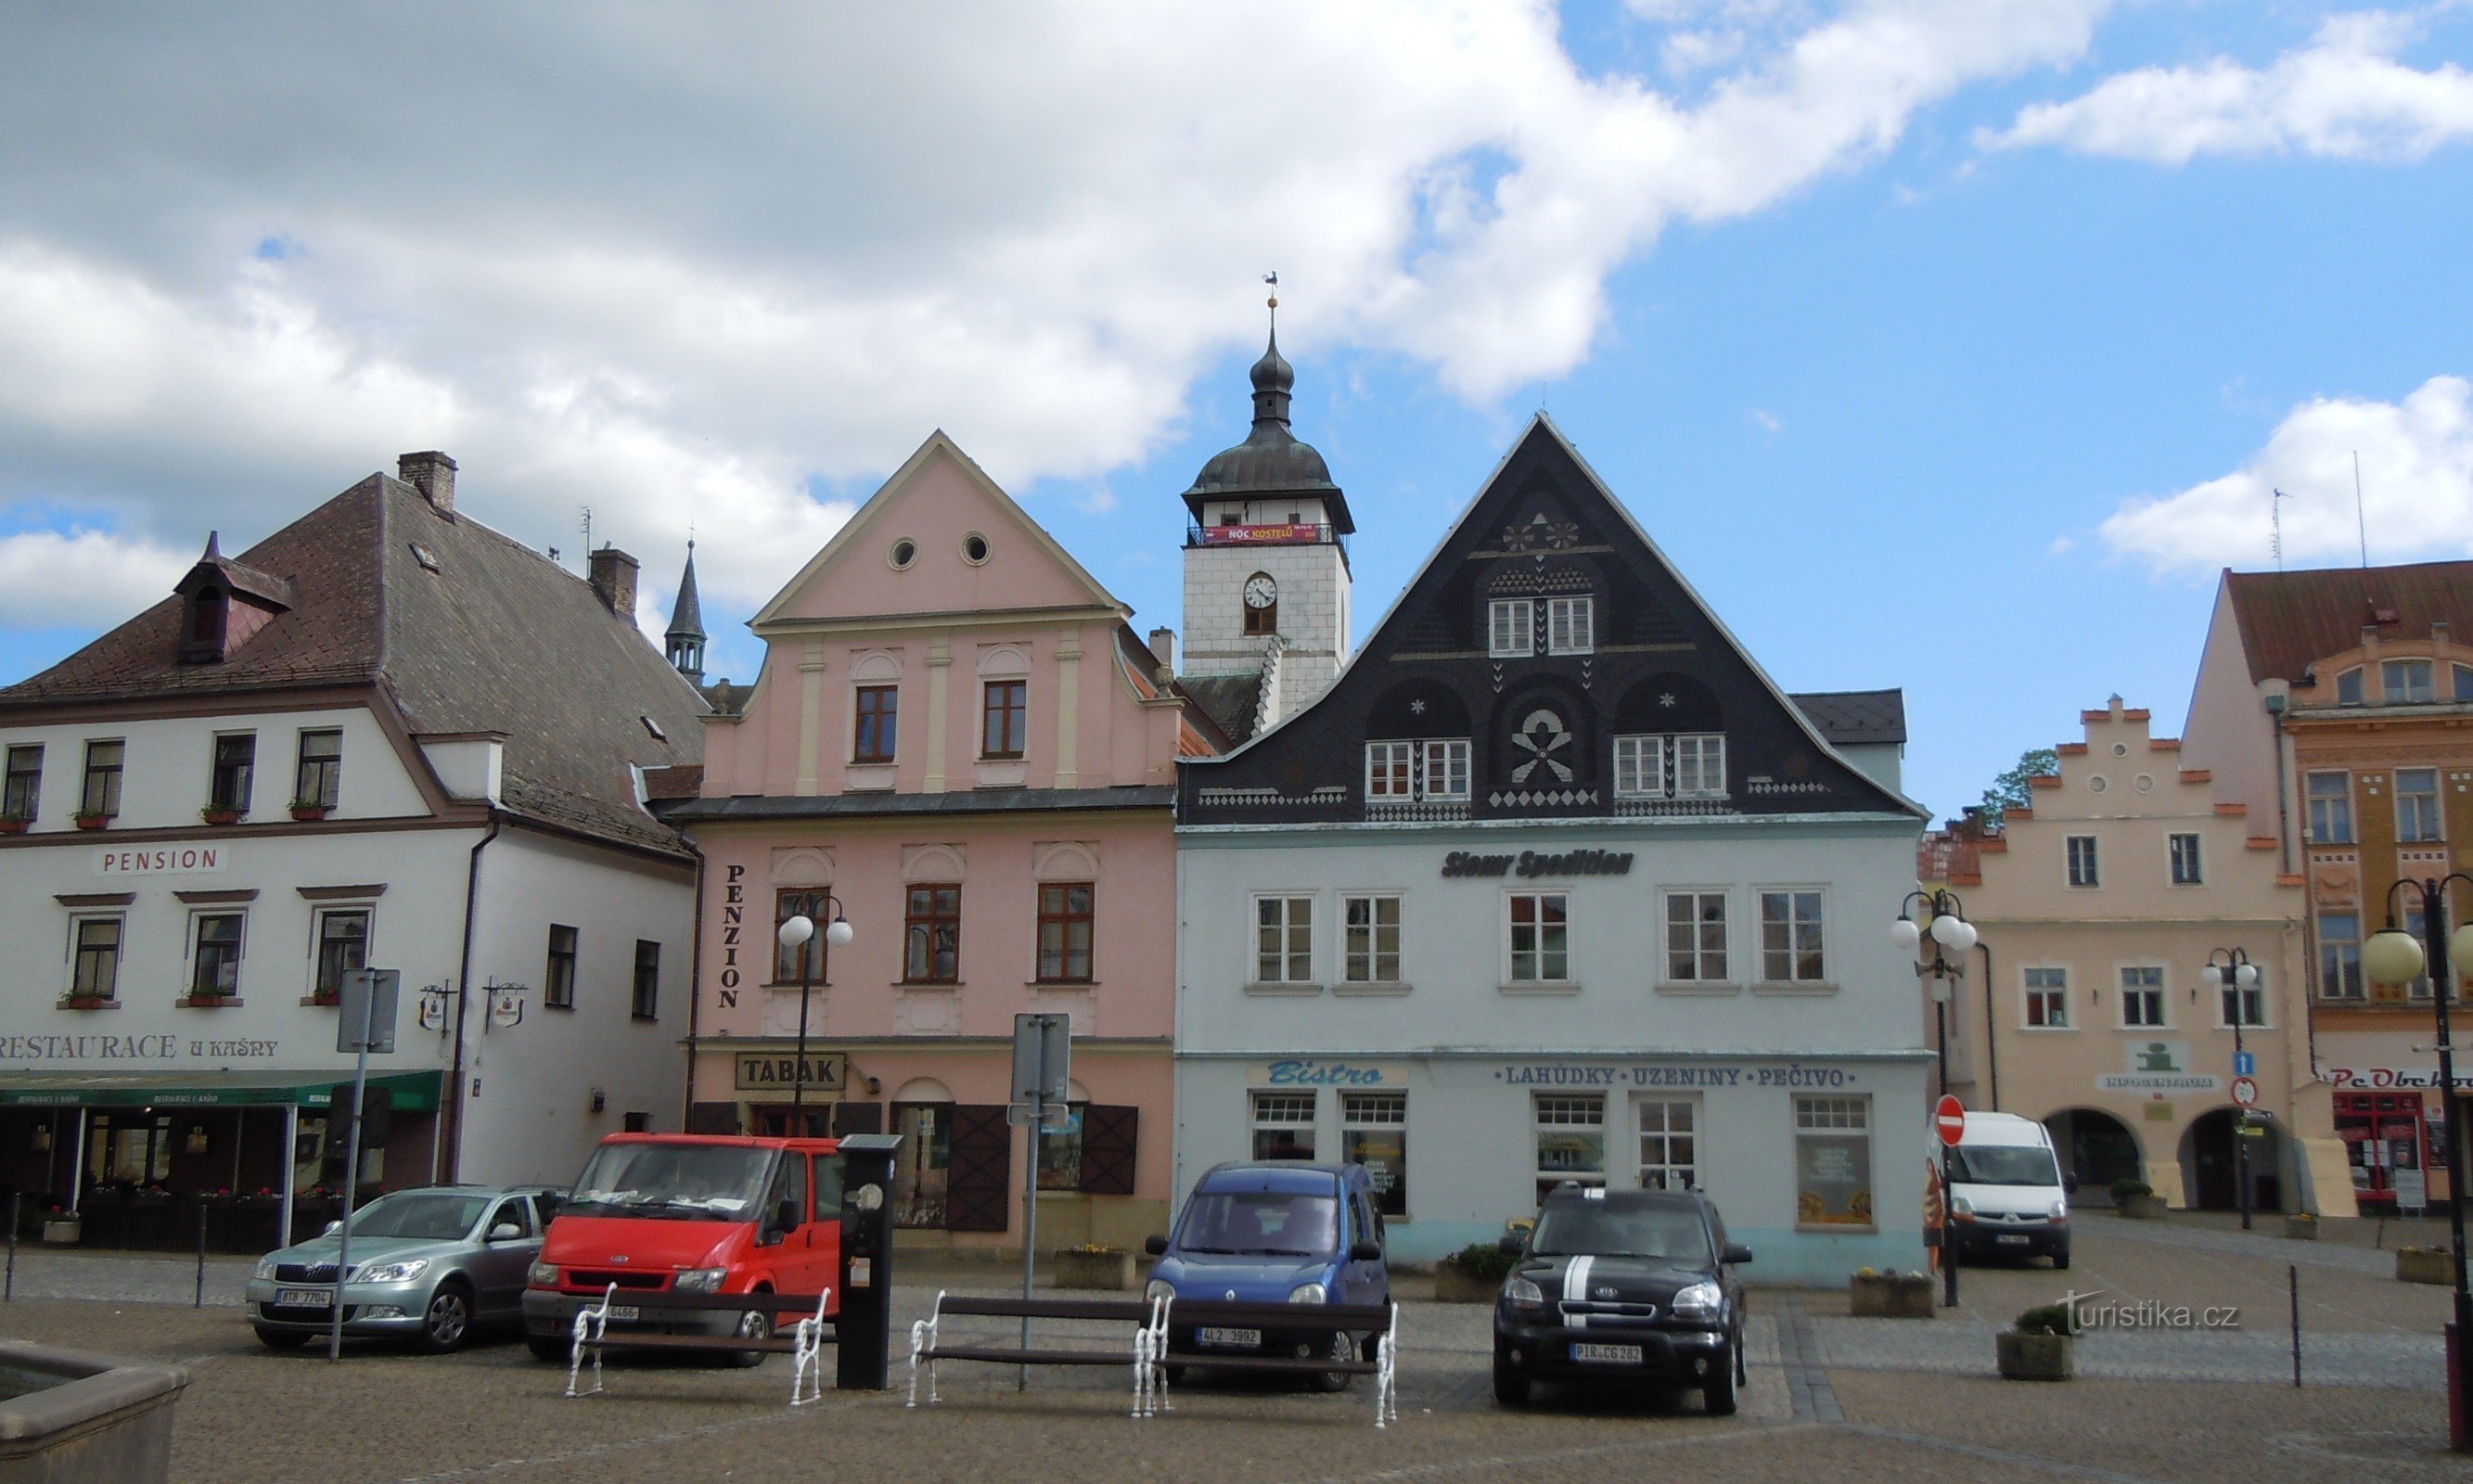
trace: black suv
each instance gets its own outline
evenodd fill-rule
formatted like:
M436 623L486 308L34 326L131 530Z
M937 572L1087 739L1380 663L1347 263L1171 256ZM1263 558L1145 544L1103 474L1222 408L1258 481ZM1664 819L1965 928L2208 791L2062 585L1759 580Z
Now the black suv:
M1499 1401L1523 1404L1535 1379L1641 1381L1700 1388L1710 1415L1730 1415L1737 1409L1737 1387L1745 1377L1742 1356L1744 1295L1733 1269L1753 1259L1749 1249L1728 1242L1718 1209L1704 1196L1693 1192L1613 1191L1566 1185L1549 1194L1528 1237L1505 1236L1502 1249L1518 1259L1498 1300L1495 1315L1494 1387Z

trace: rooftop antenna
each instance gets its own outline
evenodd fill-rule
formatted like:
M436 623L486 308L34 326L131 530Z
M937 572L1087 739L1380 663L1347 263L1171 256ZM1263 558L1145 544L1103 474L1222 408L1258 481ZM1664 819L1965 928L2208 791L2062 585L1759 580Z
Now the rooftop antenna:
M2272 491L2271 507L2271 556L2280 574L2284 569L2283 553L2280 530L2280 504L2283 499L2292 497L2278 488Z
M592 550L591 539L592 511L588 505L579 506L580 512L582 532L584 539L584 549L588 559Z
M2360 535L2362 567L2365 570L2369 567L2366 546L2366 531L2358 449L2352 455L2356 488L2357 524Z

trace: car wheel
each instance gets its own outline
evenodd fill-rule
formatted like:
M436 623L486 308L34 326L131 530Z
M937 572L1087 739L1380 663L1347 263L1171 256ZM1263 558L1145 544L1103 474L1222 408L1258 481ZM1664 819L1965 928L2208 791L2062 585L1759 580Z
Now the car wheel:
M572 1357L572 1340L553 1335L527 1334L525 1345L535 1358L545 1363L567 1364Z
M1702 1391L1706 1412L1712 1416L1731 1416L1738 1410L1735 1347L1729 1346L1728 1352L1717 1356Z
M763 1311L753 1310L742 1313L734 1332L742 1339L763 1340L771 1338L773 1328L771 1316ZM736 1368L753 1368L760 1365L765 1357L764 1351L729 1352L727 1364Z
M1357 1345L1353 1337L1344 1331L1333 1333L1327 1342L1324 1359L1342 1364L1353 1363L1357 1357ZM1347 1390L1354 1380L1354 1375L1347 1371L1313 1372L1311 1383L1314 1390L1326 1393L1337 1393Z
M306 1332L284 1330L259 1326L252 1326L254 1332L261 1344L273 1350L285 1351L297 1349L311 1337Z
M1181 1385L1184 1381L1188 1368L1183 1365L1168 1365L1163 1368L1163 1373L1167 1382L1172 1385Z
M2071 1255L2065 1246L2054 1254L2053 1259L2053 1266L2055 1271L2069 1270L2071 1263Z
M1511 1366L1506 1357L1498 1352L1493 1363L1493 1388L1496 1399L1501 1404L1515 1406L1525 1405L1529 1400L1531 1389L1531 1379Z
M450 1280L438 1285L423 1312L421 1328L415 1342L421 1351L434 1353L449 1352L461 1348L469 1337L472 1321L472 1309L470 1293L461 1282Z

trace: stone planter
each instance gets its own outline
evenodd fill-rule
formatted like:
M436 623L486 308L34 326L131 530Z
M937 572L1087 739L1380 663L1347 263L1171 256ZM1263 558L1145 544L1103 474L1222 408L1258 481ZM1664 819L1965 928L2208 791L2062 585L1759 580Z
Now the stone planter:
M182 1368L124 1365L100 1356L16 1341L0 1341L0 1476L52 1484L156 1484L168 1478L175 1405L189 1377Z
M1055 1253L1053 1286L1062 1289L1089 1289L1112 1291L1130 1291L1137 1287L1134 1254L1118 1250L1088 1251L1066 1249Z
M2400 1249L2395 1252L2395 1278L2401 1281L2449 1287L2453 1281L2452 1255L2444 1249Z
M1434 1279L1435 1296L1438 1303L1472 1304L1490 1304L1501 1293L1502 1278L1485 1278L1465 1270L1456 1263L1446 1260L1436 1264Z
M2295 1214L2286 1216L2283 1235L2290 1239L2317 1241L2320 1235L2320 1223L2316 1217Z
M59 1214L45 1217L42 1224L41 1240L44 1245L75 1246L80 1244L82 1237L82 1220L77 1214Z
M1933 1280L1928 1275L1857 1275L1850 1279L1851 1314L1857 1317L1932 1320L1935 1309Z
M2140 1220L2165 1220L2169 1209L2163 1197L2155 1194L2124 1196L2116 1204L2116 1214L2127 1219Z
M2008 1329L1996 1335L1999 1373L2003 1378L2016 1380L2059 1381L2070 1379L2074 1374L2071 1335L2027 1334Z

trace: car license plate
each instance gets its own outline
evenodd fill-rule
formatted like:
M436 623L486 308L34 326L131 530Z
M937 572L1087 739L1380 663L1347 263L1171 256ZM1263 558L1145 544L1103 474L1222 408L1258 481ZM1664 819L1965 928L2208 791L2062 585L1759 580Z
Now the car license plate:
M640 1307L636 1305L613 1305L609 1308L607 1316L608 1320L620 1323L635 1322L640 1320Z
M326 1308L330 1306L331 1301L329 1291L321 1289L279 1289L275 1300L276 1306Z
M1999 1234L1997 1238L1998 1243L2009 1245L2028 1245L2030 1239L2026 1234Z
M1259 1348L1263 1340L1261 1329L1206 1327L1198 1329L1198 1340L1205 1345L1231 1347Z
M1575 1362L1637 1365L1643 1361L1643 1348L1636 1345L1616 1345L1590 1343L1574 1343L1572 1347L1572 1357Z

